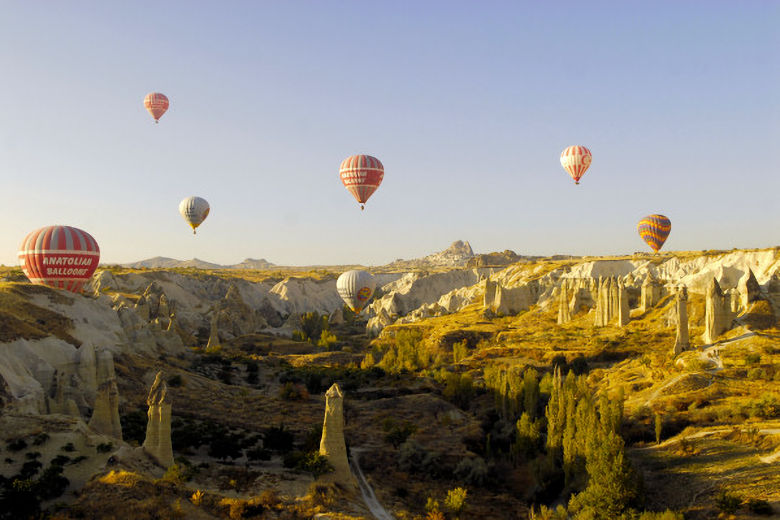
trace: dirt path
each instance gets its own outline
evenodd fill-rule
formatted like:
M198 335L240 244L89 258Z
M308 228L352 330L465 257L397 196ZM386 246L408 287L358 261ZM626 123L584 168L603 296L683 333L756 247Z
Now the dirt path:
M359 456L362 451L360 448L351 448L350 451L351 454L350 461L353 471L353 473L356 477L365 503L376 520L395 520L393 516L384 508L378 500L372 488L365 478L359 464Z

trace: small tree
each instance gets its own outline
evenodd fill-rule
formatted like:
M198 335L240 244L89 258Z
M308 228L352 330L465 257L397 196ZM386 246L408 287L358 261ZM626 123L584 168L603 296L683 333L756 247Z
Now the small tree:
M662 432L663 423L662 422L662 418L660 414L656 413L654 421L655 425L655 433L656 443L660 445L660 441Z
M462 513L466 506L467 493L467 489L458 487L448 491L445 501L445 505L452 513L456 515L456 518Z

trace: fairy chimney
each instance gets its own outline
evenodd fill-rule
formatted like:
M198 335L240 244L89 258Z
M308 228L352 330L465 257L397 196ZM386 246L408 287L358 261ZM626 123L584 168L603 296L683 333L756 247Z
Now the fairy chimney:
M679 288L676 294L675 307L676 329L676 336L673 351L675 356L686 350L690 347L688 328L687 303L688 297L687 288L684 286Z
M326 407L320 449L320 454L327 458L334 471L326 475L326 479L340 484L346 487L357 488L357 483L349 467L344 436L343 395L337 383L334 383L326 393Z
M171 405L167 390L167 385L163 379L162 371L158 372L152 385L147 399L148 409L148 419L146 437L143 446L144 451L163 467L167 468L174 463L171 438Z
M724 294L717 280L713 278L708 286L705 298L705 331L702 338L705 343L713 343L719 336L730 328L731 322L731 318L730 303Z

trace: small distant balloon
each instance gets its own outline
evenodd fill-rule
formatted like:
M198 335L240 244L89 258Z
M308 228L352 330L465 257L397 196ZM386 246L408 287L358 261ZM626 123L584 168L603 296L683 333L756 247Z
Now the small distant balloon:
M358 313L363 309L370 299L374 291L376 282L373 276L368 272L361 270L351 270L341 274L337 280L336 286L338 293L347 305L353 312Z
M182 200L179 205L179 212L192 228L195 235L196 229L206 218L209 215L210 209L209 203L203 198L195 196L191 196Z
M560 160L562 166L569 174L578 185L580 180L590 166L592 159L592 155L589 149L584 146L571 146L567 148L561 153Z
M169 107L169 101L165 94L154 92L146 95L144 102L144 106L154 119L157 124Z
M19 247L18 256L22 270L31 283L67 290L76 293L80 293L84 284L91 278L99 263L100 255L98 244L90 234L75 227L56 225L37 229L26 236Z
M361 206L362 211L364 208L364 204L368 199L377 189L383 180L384 170L382 163L376 158L369 155L353 155L342 161L339 172L342 183L353 196Z
M666 216L658 214L654 214L642 218L637 225L637 229L640 236L651 248L656 253L661 249L671 231L671 222Z

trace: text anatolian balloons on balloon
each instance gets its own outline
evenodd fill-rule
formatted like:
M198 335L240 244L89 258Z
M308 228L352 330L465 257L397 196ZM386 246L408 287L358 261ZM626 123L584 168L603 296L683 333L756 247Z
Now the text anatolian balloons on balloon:
M37 229L26 236L19 247L18 258L23 271L31 283L62 289L77 293L81 292L84 283L90 280L99 263L100 251L97 243L91 235L84 231L74 227L56 225Z

